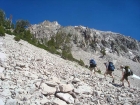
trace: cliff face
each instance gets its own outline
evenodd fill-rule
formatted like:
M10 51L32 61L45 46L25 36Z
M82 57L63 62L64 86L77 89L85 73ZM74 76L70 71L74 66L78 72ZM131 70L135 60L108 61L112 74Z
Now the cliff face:
M140 54L140 42L130 37L127 37L118 33L114 33L109 31L101 31L82 26L71 26L63 27L56 22L54 22L44 21L44 22L37 25L33 25L30 27L29 28L30 30L36 38L40 41L42 40L42 44L43 43L46 41L48 41L58 33L64 34L66 35L70 35L70 41L72 49L73 49L73 46L76 46L83 49L84 50L90 52L100 52L101 49L105 48L106 52L112 53L132 59L134 58L137 59ZM134 61L138 61L140 60L136 60Z
M57 33L58 29L61 27L56 21L51 23L52 22L46 21L42 22L41 24L37 24L33 25L30 27L29 28L30 30L34 35L37 39L41 39L46 38L48 39Z

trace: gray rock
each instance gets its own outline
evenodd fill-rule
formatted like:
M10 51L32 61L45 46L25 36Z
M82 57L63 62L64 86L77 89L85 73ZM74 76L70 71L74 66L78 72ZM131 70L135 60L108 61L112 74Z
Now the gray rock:
M61 99L62 99L67 102L67 103L72 104L74 103L74 99L70 94L66 93L56 93L56 96Z
M75 83L80 82L80 79L76 78L74 78L72 82Z
M82 85L84 86L78 86L78 88L73 90L75 91L73 92L80 94L88 94L92 93L92 87L91 87L87 85Z
M55 87L51 87L44 83L41 84L42 94L47 95L55 94L56 90L56 88Z
M17 62L16 65L17 66L21 67L25 67L27 65L21 62Z
M5 68L1 67L0 68L0 73L2 73L3 72Z
M15 99L8 99L5 105L17 105L17 102L19 102Z
M53 87L57 86L57 83L56 83L52 81L46 81L48 82L44 82L49 86Z
M126 103L122 104L124 105L134 105L132 103L128 102Z
M60 84L59 87L60 91L63 92L69 92L73 90L74 88L72 84Z
M92 93L96 96L100 97L102 93L102 91L95 91Z
M0 105L5 105L4 101L1 99L0 100Z
M58 98L56 98L53 102L53 104L58 105L68 105L65 101L61 100Z

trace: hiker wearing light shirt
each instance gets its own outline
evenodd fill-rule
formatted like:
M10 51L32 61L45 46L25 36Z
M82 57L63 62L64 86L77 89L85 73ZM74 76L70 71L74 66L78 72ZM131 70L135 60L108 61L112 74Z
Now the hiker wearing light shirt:
M128 79L128 76L133 75L133 73L130 69L129 66L125 66L125 68L122 64L120 67L121 70L122 68L122 79L120 81L122 82L122 86L124 86L124 79L127 81L128 85L128 87L130 87L130 83Z

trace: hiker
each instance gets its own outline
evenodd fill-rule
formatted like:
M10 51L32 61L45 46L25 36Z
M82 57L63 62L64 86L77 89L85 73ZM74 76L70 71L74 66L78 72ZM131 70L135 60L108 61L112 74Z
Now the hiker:
M122 68L122 79L120 81L122 82L122 86L124 86L124 79L127 81L128 85L128 87L130 87L130 83L128 79L128 76L133 75L133 73L130 69L129 66L125 66L121 65L120 68L121 70Z
M108 63L104 63L106 67L106 72L104 73L105 79L107 74L108 76L108 74L113 78L112 83L114 83L114 76L112 74L113 70L114 72L115 67L112 62L106 62Z
M90 67L89 67L91 71L91 77L93 73L94 71L94 75L96 70L97 72L97 65L94 59L91 59L89 63L90 63ZM96 76L96 75L95 74L95 76Z

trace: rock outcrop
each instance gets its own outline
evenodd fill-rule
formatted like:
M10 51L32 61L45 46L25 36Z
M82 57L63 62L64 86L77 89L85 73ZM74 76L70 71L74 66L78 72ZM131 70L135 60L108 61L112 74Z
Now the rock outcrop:
M42 22L44 23L32 25L33 26L29 27L30 31L34 34L35 38L40 39L44 39L45 37L46 40L50 40L51 37L55 35L60 27L61 27L56 21L51 23L52 22L46 21Z
M91 76L91 72L86 68L80 66L74 62L67 61L58 56L52 54L42 49L36 47L22 40L18 42L13 40L14 36L6 35L4 38L0 37L0 41L1 43L0 48L0 52L8 57L5 58L0 57L0 105L123 105L121 104L127 105L138 104L140 101L140 91L139 87L135 87L131 86L131 88L123 87L119 86L119 78L116 78L115 84L110 83L110 78L104 79L104 75L98 74Z

